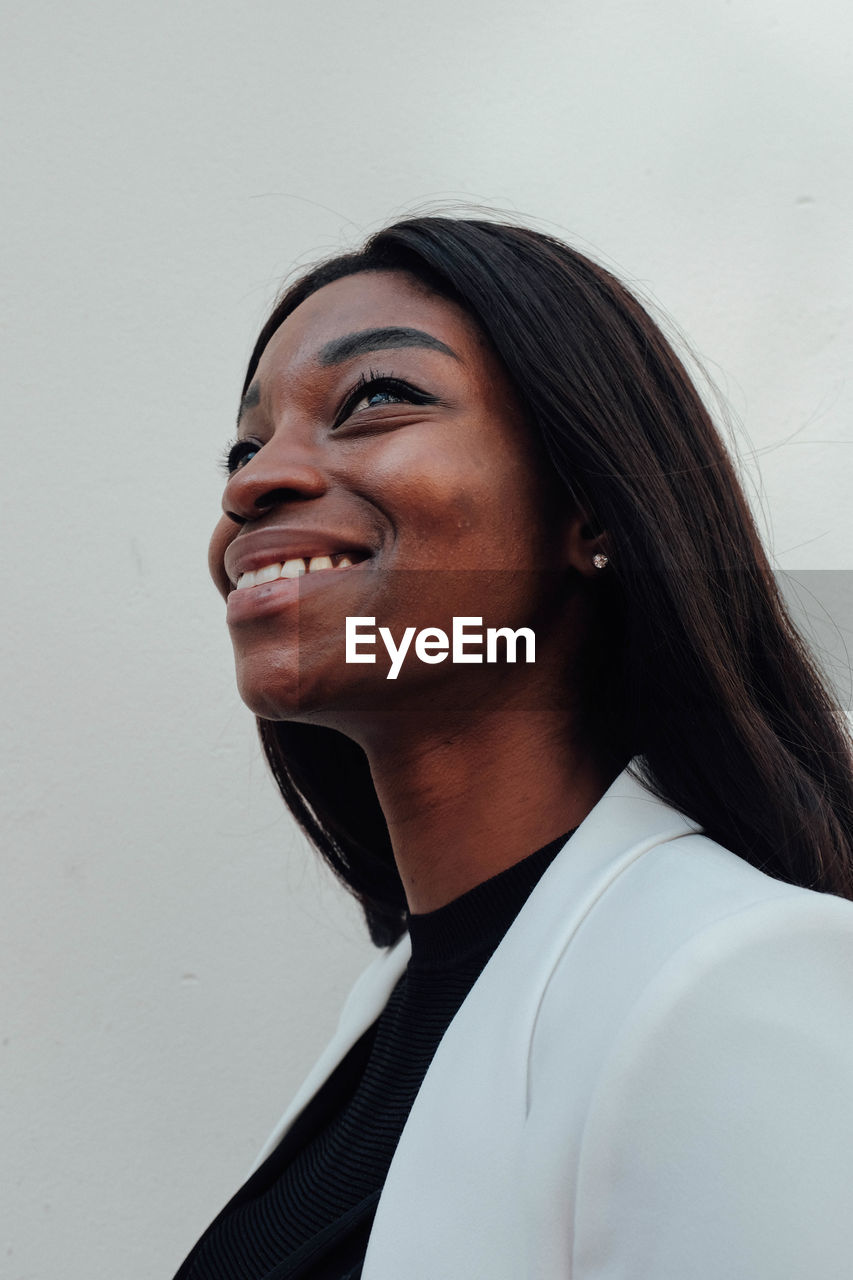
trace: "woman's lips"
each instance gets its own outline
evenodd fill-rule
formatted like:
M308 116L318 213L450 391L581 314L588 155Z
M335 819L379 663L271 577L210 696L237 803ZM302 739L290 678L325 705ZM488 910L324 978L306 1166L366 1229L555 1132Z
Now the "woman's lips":
M229 626L259 619L287 610L326 590L341 589L341 581L356 573L363 572L371 565L369 558L347 567L317 570L294 578L279 578L241 589L232 588L227 597L227 622Z
M334 532L308 529L298 530L277 525L249 533L238 533L225 549L223 567L230 582L236 585L244 572L258 570L270 564L327 555L333 558L345 553L354 560L360 560L372 554L370 548L361 545L344 531Z

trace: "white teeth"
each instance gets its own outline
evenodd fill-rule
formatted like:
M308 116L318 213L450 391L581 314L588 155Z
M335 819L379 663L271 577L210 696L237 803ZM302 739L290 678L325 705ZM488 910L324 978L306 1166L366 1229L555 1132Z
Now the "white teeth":
M276 562L253 571L247 571L241 574L236 585L236 589L243 589L281 577L287 579L299 577L307 573L336 568L352 567L354 561L346 554L339 555L336 566L331 556L325 554L311 557L309 561L304 558L293 558L281 564Z
M280 573L276 573L274 577L293 578L300 576L306 572L305 561L301 559L291 559L285 562L280 568Z
M254 576L255 584L266 582L278 578L283 571L283 566L279 564L270 564L255 571Z

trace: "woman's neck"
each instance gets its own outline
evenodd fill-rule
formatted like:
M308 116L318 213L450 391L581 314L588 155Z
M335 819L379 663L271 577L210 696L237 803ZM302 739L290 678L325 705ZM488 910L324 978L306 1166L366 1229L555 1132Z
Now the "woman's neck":
M574 743L565 708L543 706L514 711L504 705L465 723L391 742L373 743L368 752L374 785L384 813L410 912L433 911L513 864L582 821L616 776L599 766L589 749Z

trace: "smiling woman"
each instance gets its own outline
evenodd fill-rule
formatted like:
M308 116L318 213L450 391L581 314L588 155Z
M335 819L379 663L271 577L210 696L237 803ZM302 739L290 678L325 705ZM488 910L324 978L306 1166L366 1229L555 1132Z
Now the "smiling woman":
M469 219L415 218L382 229L360 250L315 267L284 294L261 332L250 360L208 565L226 606L238 684L285 802L335 873L360 902L378 955L353 988L333 1039L276 1128L249 1177L183 1262L179 1280L549 1278L837 1280L853 1248L845 1197L853 1176L853 984L853 761L844 719L786 612L728 455L679 359L641 306L613 276L556 239L522 228ZM387 642L353 662L353 630L366 623ZM464 646L465 626L496 638L486 662ZM534 658L517 662L513 637L531 635ZM399 658L407 635L418 661Z

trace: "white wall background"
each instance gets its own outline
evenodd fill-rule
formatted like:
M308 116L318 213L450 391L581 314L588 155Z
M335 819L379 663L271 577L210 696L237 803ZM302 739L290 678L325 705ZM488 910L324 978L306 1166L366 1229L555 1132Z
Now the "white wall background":
M265 770L251 714L237 698L223 604L207 577L206 550L222 492L215 459L230 434L245 358L283 275L321 254L353 245L385 219L428 205L481 201L561 235L603 261L675 319L728 398L749 490L780 568L800 570L798 591L830 648L852 640L851 367L853 181L850 78L853 10L841 0L652 0L632 5L603 0L272 3L9 0L3 5L5 342L3 446L3 887L0 911L3 986L0 1274L10 1280L165 1280L244 1176L259 1146L332 1029L342 998L373 952L358 911L304 845Z

